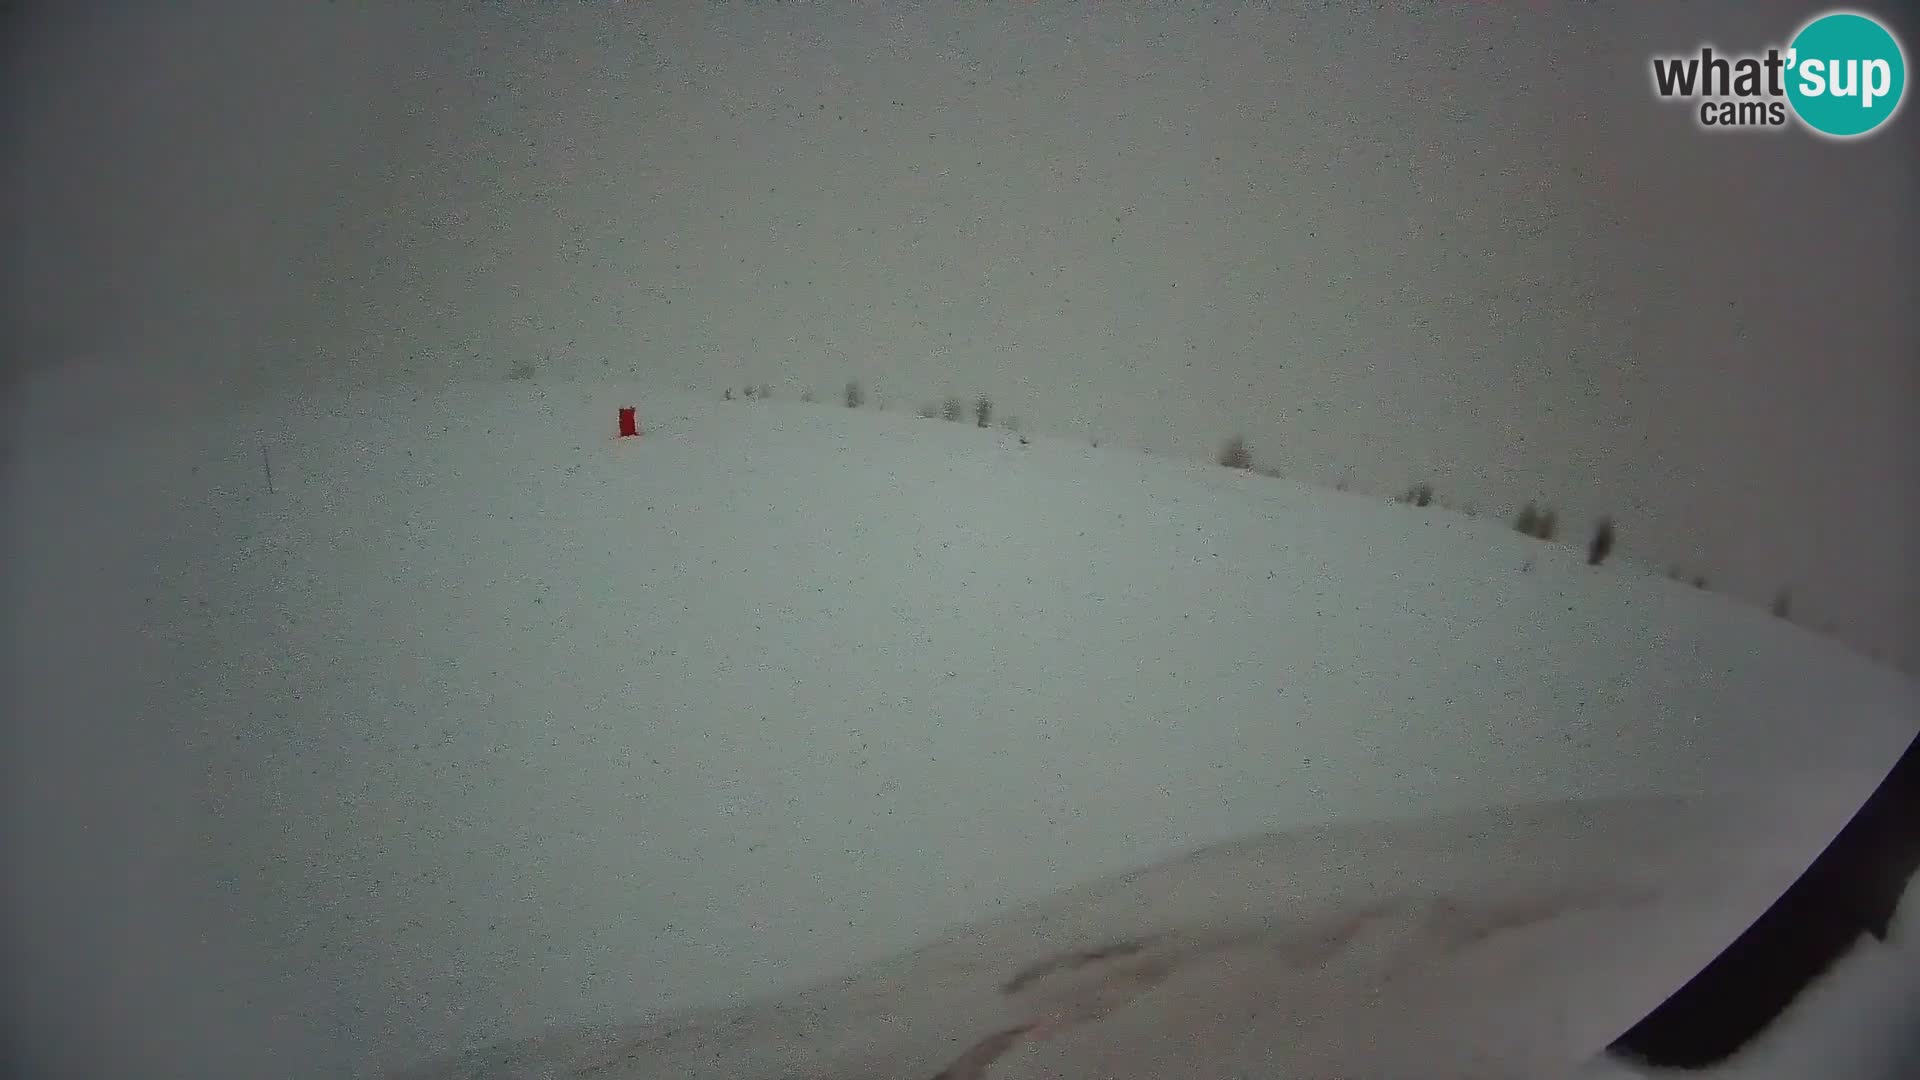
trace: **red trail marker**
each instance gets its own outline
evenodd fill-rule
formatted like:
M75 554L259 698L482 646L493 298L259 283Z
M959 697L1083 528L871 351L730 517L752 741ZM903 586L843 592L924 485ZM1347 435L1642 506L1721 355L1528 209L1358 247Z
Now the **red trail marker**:
M636 411L636 407L621 407L618 414L620 437L633 437L639 435Z

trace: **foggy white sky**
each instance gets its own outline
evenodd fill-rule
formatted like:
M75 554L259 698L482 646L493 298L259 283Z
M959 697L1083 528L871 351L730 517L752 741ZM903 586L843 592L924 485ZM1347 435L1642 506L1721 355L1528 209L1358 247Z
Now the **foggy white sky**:
M1865 143L1835 145L1796 132L1710 137L1648 91L1649 53L1779 44L1817 5L1765 3L1318 6L949 4L380 5L218 1L181 15L62 16L15 37L7 64L9 317L16 358L130 407L193 410L253 394L497 377L529 360L550 378L634 370L678 391L766 381L789 392L861 378L893 408L984 391L1031 427L1198 456L1242 430L1260 461L1303 479L1388 491L1425 477L1445 499L1503 513L1532 497L1554 502L1575 531L1601 511L1619 516L1625 556L1697 570L1748 599L1797 585L1797 613L1865 647L1916 658L1915 433L1920 430L1915 113Z

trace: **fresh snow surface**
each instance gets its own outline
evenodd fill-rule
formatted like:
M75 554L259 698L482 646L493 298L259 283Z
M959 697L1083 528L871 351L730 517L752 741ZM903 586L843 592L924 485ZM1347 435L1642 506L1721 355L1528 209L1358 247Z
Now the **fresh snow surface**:
M605 1078L698 1075L697 1060L737 1077L1034 1076L1081 1066L1126 1075L1247 1075L1286 1065L1302 1075L1517 1075L1539 1063L1576 1063L1657 1002L1757 915L1837 831L1915 733L1913 682L1752 608L1482 522L1186 461L820 403L696 400L629 385L510 383L92 426L105 417L29 405L7 463L13 636L7 828L11 1003L46 1068L161 1077L340 1077L437 1068L463 1051L569 1028L574 1034L479 1056L503 1076L574 1075L597 1046ZM1026 966L1118 941L1138 945L1037 980L1024 997L994 988ZM666 1046L656 1025L694 1012L733 1019ZM614 439L616 408L638 405L644 437Z

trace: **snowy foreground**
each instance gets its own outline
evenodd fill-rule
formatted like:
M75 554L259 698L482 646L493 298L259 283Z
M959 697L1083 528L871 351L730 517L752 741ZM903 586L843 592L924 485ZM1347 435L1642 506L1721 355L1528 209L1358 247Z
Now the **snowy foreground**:
M413 396L363 397L111 433L25 434L8 470L16 613L8 810L13 1002L48 1067L144 1077L812 1077L1537 1076L1575 1067L1697 970L1785 887L1850 815L1914 733L1914 684L1795 627L1718 597L1482 522L1183 461L824 405L660 398L637 386L508 384ZM637 404L646 436L614 440L615 408Z
M492 1047L408 1074L418 1080L482 1077L919 1078L926 1080L1213 1077L1534 1080L1564 1076L1712 958L1731 925L1759 914L1752 901L1792 872L1786 854L1808 841L1808 829L1763 808L1737 818L1675 801L1553 803L1390 826L1348 827L1269 835L1223 845L1060 894L1023 911L807 992L659 1024L602 1026ZM1900 966L1883 959L1874 1005L1884 1011L1895 971L1914 989L1912 952ZM1812 1076L1805 1065L1837 1059L1799 1054L1795 1071L1727 1075ZM1906 1016L1875 1027L1884 1046ZM1778 847L1752 843L1761 828ZM1592 1077L1642 1076L1619 1068ZM1907 1075L1851 1071L1849 1077Z
M1920 1075L1920 1027L1914 1019L1920 1008L1920 892L1910 880L1885 942L1864 936L1851 951L1828 971L1767 1031L1734 1059L1711 1069L1686 1071L1636 1068L1603 1054L1589 1061L1573 1080L1804 1080L1821 1076L1854 1080L1906 1080Z

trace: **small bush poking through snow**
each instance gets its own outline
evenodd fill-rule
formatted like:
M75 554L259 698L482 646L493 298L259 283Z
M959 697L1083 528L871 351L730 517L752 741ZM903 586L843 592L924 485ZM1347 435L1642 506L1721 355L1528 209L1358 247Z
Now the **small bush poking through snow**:
M730 401L734 400L734 394L731 387L723 388L723 401Z
M845 386L844 399L847 408L859 408L864 404L865 398L859 382L850 380Z
M1427 507L1433 503L1434 493L1431 485L1425 482L1418 482L1410 487L1398 501L1418 507Z
M810 404L815 402L815 396L812 390L809 388L802 391L800 398L801 402Z
M756 389L751 384L743 388L743 395L746 399L751 400L755 398L756 394Z
M1692 578L1691 583L1695 588L1703 590L1707 588L1709 583L1707 578L1703 575L1696 575Z
M1786 619L1791 617L1791 590L1783 587L1775 595L1770 608L1772 615L1779 618Z
M981 395L974 404L974 414L977 426L981 428L986 428L990 426L992 411L992 405L990 400L987 396Z
M943 400L941 411L942 418L950 422L958 422L962 417L964 410L964 403L958 395L950 395Z
M1551 507L1540 513L1536 525L1535 537L1544 541L1553 541L1557 534L1557 513Z
M925 403L919 407L917 413L920 418L930 420L939 418L940 413L939 406L933 403Z
M1246 470L1252 468L1252 459L1250 451L1243 437L1237 435L1228 439L1221 449L1217 460L1220 465L1228 468Z
M1557 532L1557 513L1550 508L1542 510L1530 501L1522 510L1515 520L1514 526L1517 531L1541 540L1553 540Z
M1597 524L1594 535L1589 544L1588 565L1600 565L1611 551L1615 540L1614 526L1610 517L1603 517Z
M1525 535L1532 536L1536 534L1539 512L1533 503L1529 501L1522 509L1516 517L1514 524L1515 530Z

